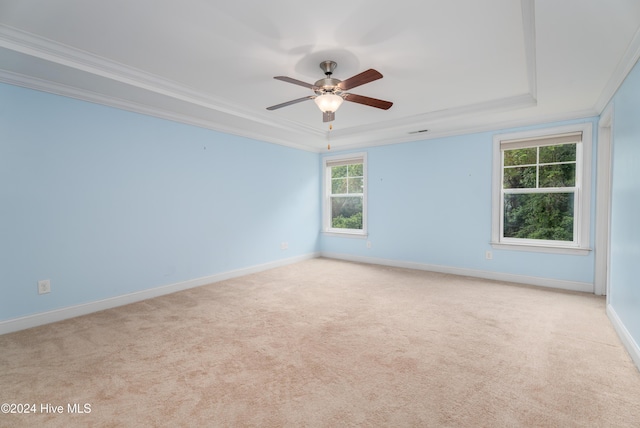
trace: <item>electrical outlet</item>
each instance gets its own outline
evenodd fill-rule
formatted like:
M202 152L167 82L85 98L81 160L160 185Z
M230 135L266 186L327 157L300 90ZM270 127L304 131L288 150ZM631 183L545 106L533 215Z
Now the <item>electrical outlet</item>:
M288 248L288 242L281 242L281 250L287 250Z
M38 283L38 294L44 294L52 292L51 291L51 287L49 278L45 280L39 280Z
M485 254L485 258L488 260L492 260L493 256L492 257L492 252L487 250Z
M366 243L366 247L369 249L372 248L372 244L371 241L367 241Z

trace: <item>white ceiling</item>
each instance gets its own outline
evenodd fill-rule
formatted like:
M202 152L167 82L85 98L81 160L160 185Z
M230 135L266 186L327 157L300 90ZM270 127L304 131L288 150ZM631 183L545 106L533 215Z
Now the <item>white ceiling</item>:
M314 102L307 101L270 112L265 107L312 94L310 89L273 79L280 74L311 83L324 77L318 63L328 59L339 63L333 77L343 80L371 67L385 76L349 92L394 102L392 109L386 111L345 101L337 112L330 138L332 150L393 143L499 128L598 115L640 55L640 0L361 0L326 2L297 0L243 1L186 0L174 1L142 0L0 0L0 81L35 88L253 138L319 152L326 150L329 130Z

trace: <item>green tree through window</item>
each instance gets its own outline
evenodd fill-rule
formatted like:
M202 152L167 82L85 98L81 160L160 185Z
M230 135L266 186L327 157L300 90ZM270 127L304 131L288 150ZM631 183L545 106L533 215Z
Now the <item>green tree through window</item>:
M503 237L540 240L563 241L574 241L574 229L577 143L505 149L503 155Z
M339 229L350 229L363 230L363 192L364 186L363 163L352 163L354 164L340 165L330 167L331 171L331 191L330 195L331 207L331 227Z

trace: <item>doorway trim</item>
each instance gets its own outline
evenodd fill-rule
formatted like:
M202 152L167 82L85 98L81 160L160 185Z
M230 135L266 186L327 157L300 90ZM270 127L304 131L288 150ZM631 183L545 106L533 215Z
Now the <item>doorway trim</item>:
M613 138L613 104L611 102L601 114L598 124L597 161L596 200L595 263L594 286L594 295L606 295L608 302L609 296L609 274L610 252L610 227L612 160Z

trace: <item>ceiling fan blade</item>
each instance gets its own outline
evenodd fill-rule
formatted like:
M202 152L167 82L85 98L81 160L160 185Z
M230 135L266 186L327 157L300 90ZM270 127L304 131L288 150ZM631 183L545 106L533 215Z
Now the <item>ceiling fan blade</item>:
M351 89L356 87L379 79L383 77L383 75L374 69L370 69L363 72L345 80L339 83L338 87L344 91Z
M316 97L314 96L309 96L305 97L289 101L279 104L273 106L267 107L267 110L274 110L294 104L305 101L310 99L314 99Z
M285 76L275 76L274 79L280 80L286 82L294 84L308 88L313 89L315 88L315 86L311 84L295 79Z
M368 97L354 94L343 94L343 98L347 101L353 102L381 109L388 110L394 103L387 101Z

